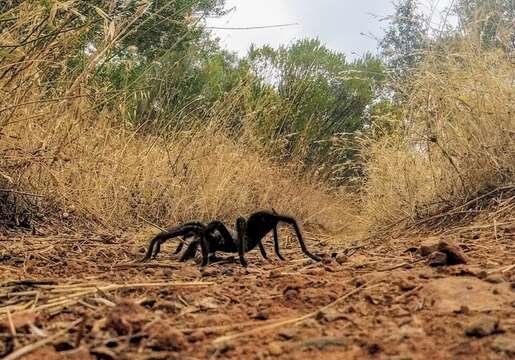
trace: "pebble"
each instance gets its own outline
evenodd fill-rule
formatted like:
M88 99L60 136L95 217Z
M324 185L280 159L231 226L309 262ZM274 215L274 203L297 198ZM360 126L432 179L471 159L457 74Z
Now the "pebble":
M324 320L328 322L332 322L346 317L345 314L333 309L328 309L326 310L322 310L318 312L316 316L317 320Z
M416 327L408 325L403 325L399 330L399 334L401 338L401 339L412 338L422 337L426 336L424 329L420 327Z
M499 327L499 319L489 316L482 316L472 322L466 327L465 332L466 335L472 337L483 337L491 335L495 333L499 332L500 328Z
M512 336L506 335L504 336L498 336L494 341L492 345L492 347L495 351L502 352L509 356L515 356L515 336Z
M438 251L447 254L447 265L467 264L467 259L463 252L459 246L452 244L446 241L440 241L438 244Z
M408 280L404 279L400 281L398 285L401 291L406 291L413 290L415 287L416 289L416 284Z
M500 283L504 282L504 280L501 276L495 275L489 275L491 276L487 276L484 280L490 283L496 284L500 284Z
M219 353L217 354L222 354L226 352L235 348L235 346L232 342L228 341L222 341L224 342L217 343L210 348L210 353L214 354Z
M266 311L263 310L258 312L254 315L254 319L259 320L268 320L269 318L269 313Z
M291 301L295 299L299 296L299 290L297 289L291 288L289 287L284 290L283 294L286 301Z
M445 253L439 252L438 251L430 254L427 259L427 265L428 265L432 267L443 266L447 264L447 256Z
M302 327L307 328L317 328L319 324L318 323L315 319L310 318L305 320L300 323Z
M290 340L295 338L297 336L298 332L295 328L286 328L284 329L283 329L278 332L278 336L282 339L286 340Z
M464 305L463 304L460 308L455 310L454 312L458 314L461 314L466 315L470 314L470 308L468 306Z
M273 342L268 345L268 353L269 351L270 355L277 356L281 355L283 352L283 350L281 344L278 342Z
M335 257L335 261L340 265L341 265L347 262L348 261L348 257L342 253L340 253Z
M438 248L438 242L436 241L424 241L419 247L419 249L418 249L421 256L425 257L436 251Z
M343 347L347 345L347 341L345 338L337 337L322 337L318 338L315 338L303 341L302 344L303 347L314 348L321 350L331 346L336 346Z

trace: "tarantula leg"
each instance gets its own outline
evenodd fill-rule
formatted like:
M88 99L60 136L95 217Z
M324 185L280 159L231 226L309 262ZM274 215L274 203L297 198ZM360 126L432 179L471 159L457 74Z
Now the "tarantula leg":
M175 237L198 233L203 229L203 225L199 223L187 223L175 228L172 228L161 232L152 239L150 243L147 251L145 256L140 261L146 261L153 257L156 257L160 250L161 244L167 240Z
M141 260L142 261L147 261L156 255L154 249L159 242L160 242L160 238L156 237L153 239L152 239L149 245L149 247L145 255Z
M236 224L238 248L239 259L242 266L247 267L248 263L245 259L245 253L247 246L246 238L245 234L246 230L246 223L245 219L241 218L237 218ZM260 240L259 242L260 248L261 250L262 245Z
M268 260L268 257L265 249L261 241L258 243L261 254L262 255L264 259Z
M180 260L182 262L186 261L195 257L198 247L200 244L200 240L196 239L195 238L188 246L186 250L181 257ZM182 247L182 242L180 246L178 247Z
M202 261L201 266L204 267L208 265L209 263L209 245L206 237L206 233L203 233L201 237L200 242L202 257Z
M294 229L299 242L301 248L305 255L316 261L321 261L321 258L311 253L307 248L304 241L299 227L295 219L292 218L287 216L278 216L279 220L292 225Z
M173 254L175 255L181 252L182 249L184 245L186 239L184 236L183 239L178 245L176 249Z
M278 256L280 260L284 261L285 259L280 253L278 237L277 228L277 226L274 226L273 230L274 246L275 252L277 256Z

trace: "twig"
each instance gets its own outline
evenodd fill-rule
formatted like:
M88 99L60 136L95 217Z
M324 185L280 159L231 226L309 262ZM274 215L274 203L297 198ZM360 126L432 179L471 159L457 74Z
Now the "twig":
M66 328L47 338L28 345L17 350L7 356L2 360L15 360L20 358L53 341L63 335L73 328L83 320L80 319L73 322Z
M513 264L506 267L496 268L498 269L492 270L487 272L489 275L500 272L502 273L506 273L514 269L515 269L515 264Z
M23 279L21 280L9 280L0 284L0 287L11 286L24 285L28 286L43 285L56 285L57 281L51 279L43 280L27 279Z
M419 285L413 289L404 293L397 297L393 300L393 303L395 303L404 298L410 296L421 289L423 286L424 285Z
M141 220L150 225L161 231L165 231L167 230L154 223L144 218L138 214L136 216Z
M16 337L16 328L13 322L12 317L10 311L7 311L7 315L10 329L12 337Z
M289 23L285 24L269 25L261 26L241 27L225 27L209 26L205 27L206 29L223 30L249 30L262 29L277 28L294 26L298 26L300 24L298 23Z
M176 264L156 263L145 263L137 262L135 263L128 263L116 264L115 263L114 268L137 268L141 267L150 268L167 268L178 269L178 267Z
M377 270L378 272L382 272L394 270L402 267L414 265L413 264L426 260L423 258L412 261L400 263L396 265L392 266L388 268Z
M351 296L363 290L378 287L382 283L378 283L370 286L362 286L351 291L341 297L330 303L312 312L302 316L295 318L291 319L283 320L270 324L258 327L251 330L246 331L231 335L222 336L215 339L212 343L221 343L254 334L261 333L281 327L285 325L294 324L312 317L314 317L321 311L323 311L337 304Z
M78 348L83 337L84 333L85 324L87 320L87 315L83 317L80 323L75 340L74 344L74 348Z
M20 191L9 189L0 189L0 192L12 193L16 194L29 196L36 197L46 197L43 195L37 194Z

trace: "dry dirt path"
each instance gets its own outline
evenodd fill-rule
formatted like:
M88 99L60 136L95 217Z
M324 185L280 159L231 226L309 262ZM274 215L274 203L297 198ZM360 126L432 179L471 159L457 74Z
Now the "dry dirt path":
M265 244L272 260L264 261L255 250L248 257L250 266L246 270L234 261L214 264L202 271L193 263L180 264L170 255L171 245L166 246L158 261L145 265L123 265L141 256L144 243L123 239L89 236L54 236L42 237L7 235L0 237L0 350L7 359L314 359L505 359L515 356L515 251L513 233L508 231L493 239L461 234L449 239L460 243L469 261L464 265L429 267L415 250L422 239L399 239L348 251L346 257L328 258L321 264L305 259L293 244L284 254L288 261L276 261L270 243ZM311 241L310 248L316 248L317 244Z

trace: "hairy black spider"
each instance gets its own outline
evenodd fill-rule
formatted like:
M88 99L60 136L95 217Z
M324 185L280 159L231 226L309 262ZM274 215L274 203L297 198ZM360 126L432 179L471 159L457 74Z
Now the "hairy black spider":
M262 239L271 231L273 231L274 247L275 252L280 259L284 261L284 257L280 254L277 227L280 222L284 222L293 226L295 232L302 250L307 256L317 261L321 261L319 257L309 252L305 244L299 227L295 219L289 216L279 214L275 211L259 211L251 214L247 220L241 217L236 220L236 232L229 230L221 221L213 221L206 225L196 222L187 223L175 228L172 228L162 232L152 239L146 255L142 260L147 260L157 255L163 242L171 238L181 236L185 238L190 237L194 238L180 260L185 261L195 256L197 248L200 244L202 255L202 266L208 265L210 257L214 257L215 252L238 253L240 262L244 266L248 266L244 254L258 246L263 257L267 259L268 257L262 243ZM174 252L178 253L182 249L183 241Z

